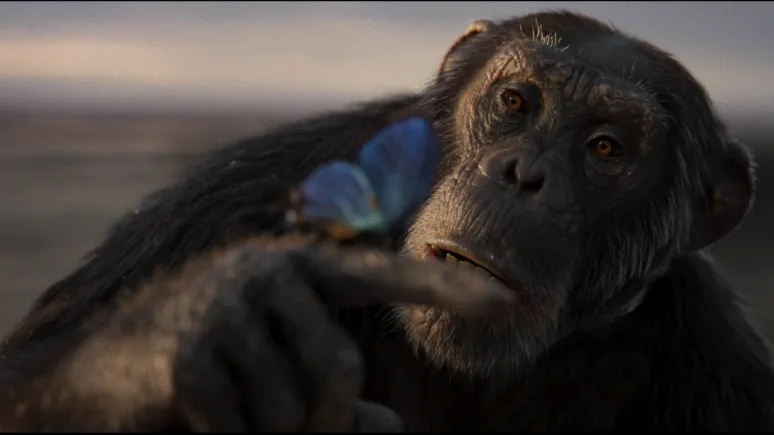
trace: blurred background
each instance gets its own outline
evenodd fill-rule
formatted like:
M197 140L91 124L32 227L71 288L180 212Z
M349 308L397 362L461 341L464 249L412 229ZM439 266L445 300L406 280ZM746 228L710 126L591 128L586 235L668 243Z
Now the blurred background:
M714 248L715 256L750 304L753 314L769 337L774 338L773 260L774 158L774 85L774 3L768 2L288 2L50 2L0 2L0 318L0 336L21 317L41 291L74 269L120 215L134 207L143 196L171 181L186 166L206 152L277 123L351 102L395 92L420 89L432 76L446 49L474 18L501 18L545 9L566 8L612 22L620 29L649 41L674 54L704 83L733 133L754 148L759 162L759 190L756 208L740 230Z

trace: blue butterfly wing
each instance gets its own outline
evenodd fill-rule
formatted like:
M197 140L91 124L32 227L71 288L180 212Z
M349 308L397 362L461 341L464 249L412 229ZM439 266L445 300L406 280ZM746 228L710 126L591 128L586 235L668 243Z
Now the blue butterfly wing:
M426 198L429 192L439 158L439 139L430 122L422 117L417 116L404 119L384 129L365 144L358 156L358 162L374 189L380 210L384 218L384 226L391 225Z
M381 224L383 218L376 206L376 195L368 179L360 167L348 162L338 161L321 166L316 170L301 184L300 189L302 204L299 212L304 220L325 222L344 226L358 232Z

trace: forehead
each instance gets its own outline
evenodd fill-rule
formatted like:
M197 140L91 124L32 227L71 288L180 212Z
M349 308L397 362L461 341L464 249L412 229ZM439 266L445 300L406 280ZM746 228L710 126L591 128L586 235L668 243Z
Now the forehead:
M606 48L589 45L582 47L562 47L560 40L556 44L523 38L510 41L499 48L486 64L474 82L476 87L483 91L503 82L527 82L538 87L548 99L558 100L564 103L572 102L585 105L592 109L624 112L631 116L651 118L659 112L657 101L648 91L635 74L636 60L632 55L623 58L631 61L621 61L621 50L613 50L619 54L611 56L601 53Z

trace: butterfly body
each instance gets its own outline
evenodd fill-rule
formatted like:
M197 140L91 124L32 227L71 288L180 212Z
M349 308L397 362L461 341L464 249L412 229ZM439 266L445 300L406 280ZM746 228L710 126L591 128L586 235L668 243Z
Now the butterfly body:
M316 225L335 238L346 239L362 233L386 234L403 218L424 200L430 189L437 164L439 143L438 138L430 123L422 117L415 116L400 120L380 131L364 145L357 157L356 162L334 161L319 167L302 182L291 198L292 208L288 214L288 223L293 224L304 223Z

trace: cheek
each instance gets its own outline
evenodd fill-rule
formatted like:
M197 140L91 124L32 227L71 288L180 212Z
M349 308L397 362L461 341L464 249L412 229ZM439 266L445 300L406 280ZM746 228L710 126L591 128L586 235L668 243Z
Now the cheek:
M579 175L585 179L586 183L592 188L626 192L635 189L639 181L638 179L641 174L634 163L624 159L617 161L607 161L595 157L587 152L578 152L577 161L582 162L579 169Z
M464 197L467 195L461 195L461 190L473 189L474 183L472 175L476 169L476 164L472 163L473 159L466 159L469 163L449 171L443 175L423 205L418 211L406 239L409 244L418 244L421 238L423 244L425 239L435 237L444 237L459 230L459 226L466 227L470 225L469 219L473 208Z
M662 174L658 169L629 163L612 163L600 162L592 157L588 156L583 158L583 165L579 168L582 181L579 185L579 198L583 208L586 222L593 222L609 214L617 214L650 201L653 174Z

